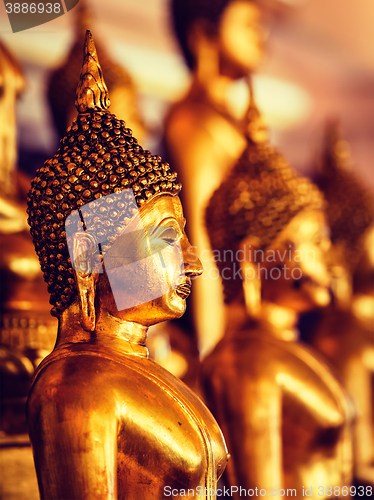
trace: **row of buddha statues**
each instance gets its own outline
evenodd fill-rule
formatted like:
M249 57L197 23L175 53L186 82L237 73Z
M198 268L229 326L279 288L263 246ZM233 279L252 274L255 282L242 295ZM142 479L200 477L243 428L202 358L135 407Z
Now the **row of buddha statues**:
M9 125L0 129L1 213L1 272L4 280L0 347L4 409L11 423L0 430L10 433L21 430L25 405L41 500L142 500L194 497L214 499L228 492L227 498L264 495L320 498L371 497L374 484L374 282L374 197L353 170L348 150L336 123L328 123L323 154L314 179L301 178L271 144L266 124L255 103L250 76L264 55L263 15L275 6L252 0L171 0L171 11L175 32L193 79L185 98L172 106L165 120L164 147L167 161L140 146L146 129L137 109L135 88L129 76L112 62L99 42L95 45L85 1L76 7L78 36L65 63L51 75L48 96L61 139L58 151L38 169L30 187L16 170L15 99L25 85L21 67L1 43L0 108ZM225 98L229 85L246 77L251 97L245 115L236 117ZM307 343L300 340L301 318L308 318L312 329ZM198 356L203 340L210 350Z

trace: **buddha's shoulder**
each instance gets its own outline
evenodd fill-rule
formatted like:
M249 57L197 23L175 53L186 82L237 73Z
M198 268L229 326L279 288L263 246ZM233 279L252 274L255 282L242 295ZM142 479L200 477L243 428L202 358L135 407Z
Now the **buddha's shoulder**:
M56 350L42 362L36 373L30 394L44 399L50 395L55 399L62 396L74 399L77 397L90 398L94 393L97 400L103 397L107 400L112 399L114 404L118 404L118 400L136 403L141 393L144 401L156 399L167 401L181 399L198 406L202 403L181 381L152 361L145 357L132 355L124 355L111 350L83 348L77 348Z
M79 349L76 350L74 349L59 349L55 350L41 362L35 373L30 393L31 397L34 393L41 394L49 394L60 395L68 386L70 394L82 392L89 387L93 387L104 383L111 368L115 372L114 365L115 361L110 359L110 357L91 350Z
M113 384L118 379L122 380L125 376L128 379L134 378L139 379L152 379L152 372L162 377L155 369L154 364L146 356L134 355L118 352L110 349L100 348L95 346L73 345L63 349L58 349L54 351L42 361L35 374L34 379L34 384L50 384L55 386L69 384L76 384L82 379L87 380L92 387L96 383L108 382L109 378Z
M204 102L194 100L187 97L186 98L172 105L169 110L165 120L166 128L174 126L180 122L185 121L188 123L201 127L201 120L199 123L199 116L205 120L216 114L213 108Z
M155 426L159 420L168 427L179 429L183 435L187 429L195 436L197 426L207 427L222 466L226 459L226 450L220 429L207 407L183 382L148 358L137 356L125 356L102 351L95 352L82 350L78 352L56 352L46 359L36 375L30 393L28 405L29 411L36 415L46 406L60 407L63 412L72 407L88 412L92 409L108 413L112 407L119 421L129 422L128 416L131 416L130 422L148 422L149 426Z
M245 373L256 377L266 372L267 377L276 376L278 372L292 372L297 371L322 373L327 370L321 356L313 349L300 342L283 340L266 334L259 329L250 329L240 331L220 341L215 348L203 361L203 376L208 377L214 375L225 379Z
M180 133L185 134L187 139L192 138L201 137L205 138L210 137L212 141L216 140L220 142L229 139L239 143L242 147L243 138L237 126L233 120L218 112L215 107L206 102L187 99L175 104L170 110L165 120L165 132L167 141L180 140Z
M240 358L248 359L248 356L256 358L262 357L267 358L270 351L277 351L283 347L276 342L269 342L265 337L261 331L254 329L247 329L225 335L217 344L213 350L207 355L203 362L205 366L217 365L221 365L222 362L236 364Z

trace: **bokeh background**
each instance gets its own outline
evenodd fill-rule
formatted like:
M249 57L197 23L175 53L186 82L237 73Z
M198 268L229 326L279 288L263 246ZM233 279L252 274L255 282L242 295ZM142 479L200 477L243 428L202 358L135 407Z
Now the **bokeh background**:
M374 150L374 0L277 0L273 18L268 27L268 55L254 78L256 99L271 129L272 139L295 169L306 174L313 175L321 148L324 126L327 119L336 118L340 120L345 138L349 143L357 175L374 188L373 162ZM189 75L172 33L166 0L87 0L93 16L91 32L99 39L111 58L126 68L132 76L139 93L140 112L147 128L147 134L144 145L155 153L160 153L164 117L171 103L179 99L188 87ZM26 77L26 89L17 105L18 141L18 167L32 176L45 160L55 153L58 142L46 96L48 77L51 70L61 64L74 40L76 16L75 10L47 24L13 34L6 14L4 2L0 2L0 38L21 63ZM0 435L0 500L33 500L39 498L28 439L25 435L7 439ZM240 110L246 107L248 98L245 82L240 82L233 88L232 99Z
M335 117L341 120L345 136L349 143L358 173L374 186L374 177L372 173L374 118L374 3L369 0L279 0L276 14L268 30L268 56L258 71L254 83L258 104L272 129L272 140L280 147L291 164L300 171L309 172L314 168L317 151L320 146L324 121L328 118ZM111 0L107 1L89 0L94 20L92 28L93 35L99 37L111 57L129 70L139 90L141 111L149 131L146 146L157 151L164 115L171 102L178 99L188 86L189 76L175 41L169 21L168 0ZM18 105L19 143L19 166L31 173L55 150L56 138L45 96L47 72L61 63L74 39L75 10L47 24L23 32L12 34L4 5L0 2L0 37L22 63L27 77L27 89ZM239 84L232 95L239 107L246 104L245 86Z

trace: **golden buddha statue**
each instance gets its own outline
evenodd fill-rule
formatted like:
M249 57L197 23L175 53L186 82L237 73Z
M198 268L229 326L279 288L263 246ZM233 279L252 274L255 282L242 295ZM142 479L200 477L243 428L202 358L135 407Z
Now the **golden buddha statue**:
M260 114L257 121L253 108L246 150L212 197L206 210L206 225L214 255L222 279L229 318L226 335L203 361L203 384L208 404L222 429L232 458L228 464L226 480L233 489L234 498L241 498L239 487L274 498L285 496L320 498L343 497L351 482L351 439L350 428L351 410L346 394L331 371L312 350L299 342L296 326L298 314L315 306L326 306L329 301L329 279L324 256L330 244L323 212L323 199L319 191L309 180L296 176L284 159L267 143Z
M0 343L21 350L30 347L41 347L48 348L49 344L47 337L51 322L48 304L48 294L28 230L25 199L22 197L20 184L29 182L21 178L17 169L16 120L16 102L25 86L24 76L20 65L4 44L0 43L0 120L3 125L0 129L0 272L2 286L0 295L1 315Z
M86 29L92 25L92 15L87 0L80 0L74 11L76 16L75 31L75 40L63 64L54 70L50 76L48 86L48 97L54 122L60 139L64 136L67 128L77 113L74 105L77 82L79 78L81 67L81 55L83 49ZM106 81L111 98L111 111L119 117L126 116L126 121L140 142L145 136L145 126L138 110L138 98L135 85L128 71L113 61L107 53L104 46L96 41L97 49L103 70L106 77Z
M181 498L200 488L204 498L215 498L216 481L226 467L227 451L220 429L208 409L181 381L149 359L145 344L148 326L183 315L186 306L185 301L190 292L192 277L202 273L201 265L185 234L182 209L178 196L181 187L168 164L141 147L123 121L108 111L109 99L91 34L87 31L82 68L76 103L78 115L69 128L56 155L37 171L28 199L29 221L34 242L51 296L52 312L59 320L58 334L55 350L39 366L28 398L28 418L41 499L162 499L173 493L173 498Z
M15 194L16 181L15 176L15 168L17 155L16 144L16 121L15 104L17 99L23 91L25 83L23 72L18 62L3 43L0 40L0 87L1 91L0 96L0 120L3 125L0 129L1 138L0 143L0 190L2 197L7 196L12 198Z
M0 431L10 434L27 432L27 425L25 415L25 405L34 369L39 360L51 351L53 347L49 335L52 326L55 331L56 326L54 319L50 317L47 290L34 249L28 228L26 210L26 197L23 192L28 190L30 181L17 170L17 144L16 103L25 86L24 74L19 63L2 42L0 42L0 229L0 344L1 414ZM28 185L25 191L23 184Z
M352 163L347 142L342 140L338 125L332 122L327 129L324 154L321 173L317 181L327 200L326 215L331 228L332 249L333 253L334 299L330 307L324 310L312 341L313 345L326 356L339 373L356 406L356 415L354 427L354 477L357 484L368 484L374 487L374 348L374 285L373 281L374 259L374 196L365 188L352 171Z
M184 188L183 203L189 223L191 240L199 250L204 266L204 276L196 284L192 298L194 322L202 354L211 349L223 334L225 322L222 291L209 248L209 242L204 225L204 210L213 192L219 185L224 175L244 151L246 144L242 129L242 117L238 117L228 97L232 84L247 76L257 67L264 54L264 36L262 22L262 12L257 2L246 0L217 0L210 2L199 0L174 0L171 4L175 32L190 72L192 80L187 94L171 107L165 122L165 144L170 160L175 166Z

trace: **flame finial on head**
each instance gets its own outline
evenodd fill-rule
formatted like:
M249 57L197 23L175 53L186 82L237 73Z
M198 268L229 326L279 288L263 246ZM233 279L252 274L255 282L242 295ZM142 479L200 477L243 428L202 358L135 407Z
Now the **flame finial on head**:
M130 203L116 200L117 193L130 191L130 198L136 202L135 212L151 198L162 193L176 196L181 188L176 173L170 171L169 165L140 146L125 123L107 109L109 105L108 91L103 79L91 33L87 31L85 40L84 59L77 94L78 115L67 129L56 154L39 169L32 183L28 198L28 219L34 243L51 296L50 302L53 306L52 315L59 316L71 303L77 293L66 235L82 228L82 220L69 219L71 214L100 199L112 200L108 204L117 203L114 209L101 213L93 225L109 244L124 230L123 223L134 215ZM99 261L107 250L106 245L101 245ZM85 220L86 232L91 227Z
M84 56L80 78L80 79L77 89L75 105L79 113L85 113L91 111L104 111L108 109L110 105L108 90L103 77L95 46L91 32L87 29L84 47Z
M362 181L353 167L353 162L350 155L349 144L342 139L339 122L335 120L327 123L325 134L324 147L321 172L316 181L319 187L323 192L327 202L326 213L331 232L331 239L333 243L342 245L347 264L353 269L362 254L362 237L374 222L374 199L372 191Z

